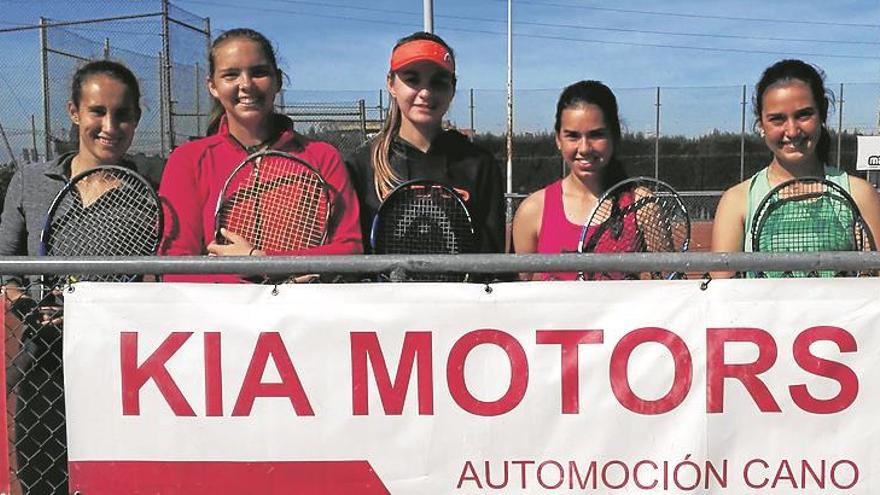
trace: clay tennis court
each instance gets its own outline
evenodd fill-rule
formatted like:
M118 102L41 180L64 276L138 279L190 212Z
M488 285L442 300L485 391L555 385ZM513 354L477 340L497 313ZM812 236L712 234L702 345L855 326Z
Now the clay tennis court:
M691 228L691 239L688 251L693 252L704 252L710 250L713 221L697 221L692 223Z

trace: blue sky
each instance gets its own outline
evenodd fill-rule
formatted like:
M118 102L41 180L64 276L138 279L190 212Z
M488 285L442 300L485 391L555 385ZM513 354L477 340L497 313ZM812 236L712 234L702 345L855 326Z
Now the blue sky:
M753 1L677 1L661 3L650 1L514 0L515 64L517 85L521 88L555 89L583 77L596 78L621 87L733 85L752 82L763 67L784 56L800 56L824 67L833 81L876 81L880 75L880 5L876 2L779 1L770 3ZM267 33L278 45L297 84L304 88L361 89L382 80L389 50L396 39L422 26L422 0L379 0L371 2L352 0L315 1L263 0L266 11L252 13L252 23L231 0L178 0L176 4L192 12L210 16L215 30L246 24ZM461 84L467 88L503 89L506 81L506 0L435 0L435 30L457 50Z
M662 2L639 0L514 0L514 61L518 129L541 130L551 127L555 97L564 85L583 78L604 80L618 93L625 124L632 131L653 132L655 87L662 87L663 128L670 133L700 133L715 129L739 131L741 85L753 86L763 68L781 58L798 57L823 67L835 92L839 82L872 84L847 85L845 127L876 126L880 75L880 3L873 1L678 1ZM292 87L309 99L348 100L365 97L373 102L384 81L389 51L396 39L422 27L422 0L262 0L245 10L234 0L176 0L174 5L194 14L210 17L214 31L241 26L257 28L275 42ZM500 131L504 124L504 90L506 82L506 0L434 0L435 30L456 49L459 72L459 94L449 116L461 126L468 126L467 89L477 88L476 127ZM151 10L157 1L41 0L0 0L4 26L34 22L39 14L58 19L77 19ZM139 38L130 35L130 42L136 47Z
M672 132L700 133L715 128L739 130L741 87L683 92L671 88L753 85L763 68L783 57L801 57L824 68L830 82L880 82L880 5L875 1L845 2L809 1L681 1L663 2L636 0L514 0L514 86L523 91L517 95L517 128L528 130L546 129L551 125L555 98L564 85L583 78L602 80L618 91L625 122L631 131L654 131L655 86L670 87L661 97L667 114L663 127ZM276 42L292 79L294 89L369 89L382 87L390 48L399 37L422 27L422 0L360 0L305 1L263 0L266 12L253 14L255 22L247 22L233 0L178 0L180 7L212 17L212 27L220 29L246 24L265 32ZM506 30L507 2L503 0L434 0L435 30L456 49L460 91L450 115L462 127L468 124L467 88L476 88L476 126L503 130L506 77ZM850 108L877 108L877 99ZM854 120L874 122L872 117L852 115Z

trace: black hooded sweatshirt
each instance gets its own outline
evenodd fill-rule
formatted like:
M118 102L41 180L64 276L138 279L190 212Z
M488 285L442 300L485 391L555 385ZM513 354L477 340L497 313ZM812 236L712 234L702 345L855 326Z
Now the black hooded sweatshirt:
M504 197L501 171L493 156L487 151L474 144L458 131L448 130L435 137L426 154L398 136L392 142L389 152L391 165L397 176L403 181L422 179L432 180L451 187L461 194L471 215L477 239L478 251L484 253L503 253L505 232ZM364 253L372 252L369 244L372 223L381 203L374 186L374 171L371 161L371 141L362 145L345 161L360 202L361 225L364 243Z

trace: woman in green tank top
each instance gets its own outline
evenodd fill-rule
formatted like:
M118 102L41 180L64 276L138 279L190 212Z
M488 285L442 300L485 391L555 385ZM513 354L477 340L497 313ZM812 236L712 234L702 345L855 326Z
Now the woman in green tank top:
M823 177L839 185L852 195L871 232L880 234L880 196L874 188L864 180L828 166L830 139L826 124L830 102L824 83L824 74L818 68L799 60L782 60L766 69L755 89L753 102L756 128L773 156L771 162L749 179L728 189L721 198L714 219L712 243L712 252L752 251L750 232L755 211L762 200L773 187L790 179L809 176ZM712 273L717 277L732 276L731 272Z

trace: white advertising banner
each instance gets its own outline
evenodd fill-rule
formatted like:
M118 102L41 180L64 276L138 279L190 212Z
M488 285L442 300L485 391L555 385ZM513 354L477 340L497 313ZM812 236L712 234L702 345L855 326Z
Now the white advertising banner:
M492 284L368 284L322 285L77 284L65 299L64 361L71 489L87 493L382 493L405 494L482 493L836 493L873 494L880 493L877 414L880 403L880 279L801 279L797 280L716 280L701 288L701 281L541 282Z

